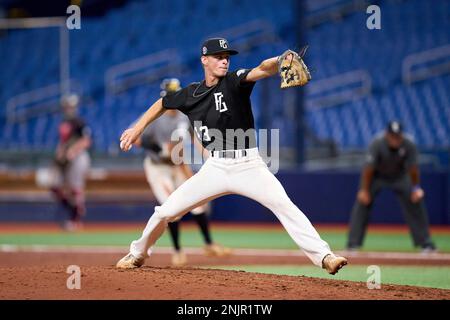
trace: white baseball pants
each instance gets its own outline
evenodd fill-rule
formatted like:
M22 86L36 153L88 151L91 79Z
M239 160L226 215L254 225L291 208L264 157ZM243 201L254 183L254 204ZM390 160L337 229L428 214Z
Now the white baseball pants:
M167 164L154 163L147 155L144 160L144 169L147 180L157 201L161 204L165 202L170 195L172 193L183 183L188 179L185 176L179 166ZM208 205L206 204L193 209L191 212L194 216L208 211Z
M247 149L247 155L236 159L209 157L199 171L175 190L161 206L156 206L154 214L150 218L140 238L131 243L130 252L137 257L149 257L152 247L165 230L167 222L174 221L196 207L213 199L226 194L239 194L255 200L269 209L275 214L296 244L301 248L309 259L317 266L322 267L322 260L326 255L331 253L329 246L319 235L308 219L303 213L289 198L281 184L268 168L260 156L257 148Z
M72 189L79 190L83 190L85 187L86 179L89 172L91 160L88 151L83 151L74 159L70 163L65 171L63 171L59 168L57 166L55 172L54 170L55 175L52 180L52 184L51 187L60 187L67 186Z

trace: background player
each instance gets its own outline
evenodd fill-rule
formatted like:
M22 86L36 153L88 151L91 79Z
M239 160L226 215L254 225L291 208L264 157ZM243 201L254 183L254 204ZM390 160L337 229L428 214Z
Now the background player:
M186 133L191 138L189 134L189 122L187 118L176 110L168 110L165 115L156 120L152 126L148 126L144 131L141 137L136 140L135 144L144 148L147 152L144 162L144 167L147 180L151 187L156 198L160 204L164 203L168 197L176 188L193 175L191 168L186 164L175 165L170 156L174 147L177 142L171 140L171 136L174 131L179 129ZM193 218L200 228L205 244L204 251L207 256L226 256L230 254L231 250L217 243L213 243L210 233L207 212L209 209L207 203L190 211ZM185 254L181 249L179 238L179 220L168 223L170 235L176 252L172 255L172 264L175 266L181 266L187 263L187 258ZM162 90L161 95L163 97L167 95L181 90L179 79L164 79L161 85Z
M172 193L162 205L155 208L155 212L149 220L140 239L132 242L129 253L116 264L120 268L133 268L140 267L151 253L151 248L164 231L167 222L178 219L192 208L225 194L234 193L249 197L259 202L271 210L281 222L289 234L315 265L325 268L329 273L334 274L348 262L345 258L334 256L327 243L323 241L306 216L292 203L281 184L270 171L260 156L256 144L256 138L250 96L256 81L275 75L278 71L278 57L265 60L255 69L244 69L228 72L230 56L239 52L230 48L226 39L220 38L206 40L201 49L201 61L204 69L205 79L199 83L194 83L175 93L158 100L146 111L133 128L128 129L121 135L121 150L128 151L147 126L169 109L177 109L188 115L190 121L203 146L210 151L211 155L199 171ZM237 136L227 137L231 128Z
M368 223L370 210L373 204L373 200L382 188L389 187L395 192L401 204L404 213L405 219L409 226L413 240L414 245L420 247L426 252L435 251L435 246L430 237L427 214L423 199L424 192L420 185L420 178L417 160L417 150L413 140L403 134L402 126L398 121L393 121L388 124L385 132L376 136L369 146L367 161L362 173L361 184L351 215L349 236L347 245L349 250L356 250L362 246Z
M90 158L88 150L91 144L91 135L90 130L82 119L77 114L79 99L77 95L72 94L62 98L63 119L58 128L59 136L59 142L57 146L54 158L54 176L51 189L56 199L69 213L69 218L65 224L65 228L70 231L81 227L81 219L86 214L85 201L85 182L90 166Z

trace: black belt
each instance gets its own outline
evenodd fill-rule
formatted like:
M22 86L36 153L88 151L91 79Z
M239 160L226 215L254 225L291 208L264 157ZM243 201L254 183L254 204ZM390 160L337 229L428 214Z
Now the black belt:
M222 150L220 151L214 151L212 152L212 156L218 158L230 158L232 159L239 158L247 156L248 153L247 150Z
M175 165L170 157L158 157L154 159L153 158L149 156L150 159L152 163L157 165L161 164L170 165Z

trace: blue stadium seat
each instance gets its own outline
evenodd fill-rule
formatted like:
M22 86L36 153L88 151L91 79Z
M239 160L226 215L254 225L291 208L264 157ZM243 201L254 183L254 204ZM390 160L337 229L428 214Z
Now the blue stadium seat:
M371 31L364 27L367 16L365 12L351 14L339 21L331 21L308 30L307 41L310 45L306 60L313 69L314 81L357 69L365 69L372 75L374 93L370 96L328 109L308 110L305 117L308 125L320 138L334 138L342 149L363 148L376 132L383 129L385 123L392 118L400 118L422 147L448 146L450 137L450 76L444 75L408 86L401 84L401 63L408 54L450 43L449 1L444 1L431 5L425 1L412 0L407 2L379 1L383 13L381 30ZM198 43L209 35L257 19L269 21L283 43L258 45L249 53L235 57L232 62L232 69L242 66L254 68L264 57L273 56L295 43L295 39L285 37L285 30L296 26L291 10L278 10L279 0L261 0L256 7L253 0L232 0L219 2L206 0L176 0L169 2L143 0L129 2L122 7L112 10L102 17L82 19L82 30L70 31L71 76L83 86L84 94L94 100L94 106L84 110L88 121L95 124L94 137L96 150L105 151L115 145L120 132L142 113L159 94L158 85L148 85L120 94L111 103L104 100L104 76L107 69L116 64L168 48L177 48L187 71L181 78L184 84L201 79L203 75L198 63ZM12 31L0 38L0 104L5 105L8 99L15 95L54 83L59 79L58 32L54 29ZM50 147L49 136L56 134L57 118L53 116L30 120L26 123L9 125L3 116L5 112L3 107L0 111L0 130L2 145L41 146ZM272 126L284 128L293 133L279 137L283 146L292 145L294 126L281 104L283 94L276 90L270 92ZM256 124L261 125L262 119L260 89L257 85L253 94ZM306 100L311 97L306 89ZM170 29L166 23L170 19Z

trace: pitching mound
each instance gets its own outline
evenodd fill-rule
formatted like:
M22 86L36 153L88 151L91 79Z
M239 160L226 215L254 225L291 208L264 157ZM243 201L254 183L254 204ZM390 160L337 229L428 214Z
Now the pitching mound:
M383 285L381 290L368 290L365 283L319 279L315 278L287 276L209 269L156 267L145 266L136 270L119 270L111 266L104 267L86 266L81 266L81 288L69 290L67 286L67 280L71 274L66 273L67 266L41 266L37 267L0 267L0 281L2 288L0 295L0 299L158 299L165 299L169 300L180 299L220 299L235 300L286 299L290 300L311 299L450 299L450 291L406 286L388 285Z
M205 269L196 267L171 268L166 266L170 264L170 254L157 254L140 269L130 270L117 270L113 265L124 253L38 252L0 252L0 299L119 299L210 300L222 299L227 300L273 300L334 299L400 299L404 300L419 299L450 299L450 290L383 284L380 290L369 290L365 283L347 281L322 279L299 276L289 276L210 269L206 269L207 262L215 264L232 263L261 263L268 259L263 257L237 256L226 259L213 259L198 255L189 258L199 266L205 265ZM70 280L71 274L66 272L69 265L79 265L81 273L80 289L68 289L67 284L77 283ZM279 258L276 263L310 263L301 257Z

